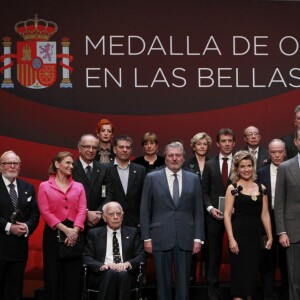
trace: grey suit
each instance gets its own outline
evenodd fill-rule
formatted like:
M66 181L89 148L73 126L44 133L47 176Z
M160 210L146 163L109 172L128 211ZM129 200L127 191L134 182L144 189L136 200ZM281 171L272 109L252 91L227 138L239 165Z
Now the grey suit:
M278 234L285 232L289 237L290 247L287 248L287 257L289 281L289 300L300 300L300 270L299 266L300 262L300 171L298 159L298 155L293 158L280 164L277 172L277 176L275 198L275 203L274 207L275 213L276 230Z
M190 270L190 263L194 239L199 239L204 240L204 219L203 212L202 193L199 178L196 174L182 170L182 191L180 196L178 206L175 205L170 193L166 175L166 168L150 173L146 176L142 195L141 212L141 225L142 239L145 240L151 239L157 278L158 292L158 299L165 300L172 299L171 278L171 260L173 255L174 259L176 280L176 299L188 299L188 285Z

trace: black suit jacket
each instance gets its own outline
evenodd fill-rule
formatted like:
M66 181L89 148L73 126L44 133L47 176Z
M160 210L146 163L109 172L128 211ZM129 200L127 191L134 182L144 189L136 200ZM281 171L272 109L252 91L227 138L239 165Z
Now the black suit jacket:
M257 169L267 164L269 159L269 154L268 150L263 148L259 147L257 160L256 165Z
M201 184L202 182L202 176L205 168L205 164L204 167L202 174L201 173L198 162L196 156L193 156L193 157L189 159L184 162L184 167L189 169L196 173L199 177L200 179ZM205 160L207 163L208 159L208 158L206 158Z
M83 256L83 263L86 264L89 269L94 272L100 272L100 267L104 265L106 255L107 237L107 226L89 230L87 237L87 242L84 249ZM144 246L140 236L140 230L137 228L122 226L121 228L122 250L123 262L129 262L133 268L128 272L137 273L140 262L145 262L146 255L144 251Z
M146 174L146 170L143 166L130 162L129 167L129 173L127 193L125 194L118 172L117 167L113 163L110 165L111 171L113 190L115 198L115 201L119 202L122 207L124 212L124 216L123 223L126 226L130 226L134 227L140 224L140 210L141 198L144 180Z
M282 140L285 142L286 150L286 160L290 159L296 156L298 152L297 148L294 143L294 133L291 134L283 137L282 136Z
M272 205L271 200L272 202L271 184L271 177L270 168L270 164L267 165L262 167L257 170L257 179L258 183L262 184L266 187L268 199L268 205L270 211L272 209Z
M73 178L76 181L81 183L84 187L86 193L87 203L87 208L93 211L97 210L101 210L104 200L108 201L108 202L114 199L112 184L111 174L110 169L108 165L101 165L99 162L95 161L93 163L92 177L91 182L87 177L84 169L83 168L82 164L78 158L74 163ZM105 185L105 192L103 195L103 188Z
M256 164L256 169L258 169L264 166L269 163L269 154L268 150L259 146L258 151L257 159ZM249 151L249 149L250 148L246 147L243 149Z
M204 205L206 209L210 206L213 206L214 208L218 208L219 196L225 196L227 186L231 183L229 178L226 186L223 184L221 170L220 172L219 155L206 162L202 178L202 187L204 195Z
M14 207L6 186L4 182L1 173L0 176L0 244L0 260L13 261L22 261L27 260L28 254L28 237L19 237L11 234L7 235L5 231L5 228L8 222L11 222L11 216L14 211ZM27 227L28 225L29 235L33 233L37 226L39 221L39 212L36 200L34 187L30 184L17 178L18 200L18 209L20 209L24 217Z

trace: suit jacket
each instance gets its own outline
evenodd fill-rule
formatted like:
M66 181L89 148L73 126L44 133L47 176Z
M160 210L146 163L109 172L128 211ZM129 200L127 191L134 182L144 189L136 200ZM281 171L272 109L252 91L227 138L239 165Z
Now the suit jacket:
M202 195L200 182L198 176L188 171L182 170L182 191L180 196L178 206L175 205L169 190L165 168L164 169L149 173L146 177L143 190L141 208L141 231L143 240L152 239L153 251L163 251L172 249L177 242L181 250L191 251L193 247L194 239L199 239L204 240L204 221Z
M294 143L294 133L291 134L283 137L282 136L282 140L285 142L286 152L286 159L290 159L296 156L298 152L297 148Z
M118 172L117 168L113 163L110 165L111 171L113 191L115 196L114 200L120 203L123 209L124 213L123 225L128 226L136 227L140 222L140 207L142 190L146 173L146 169L144 167L134 163L130 162L129 167L129 173L127 193L125 194ZM109 202L106 199L105 203Z
M84 249L83 256L83 263L86 264L89 269L94 272L100 272L100 267L104 265L106 255L107 237L107 226L89 230L87 237L87 241ZM143 241L141 239L140 234L140 230L137 228L122 226L121 228L122 250L123 262L127 261L131 264L132 268L129 272L137 273L140 262L145 262L146 255L144 251Z
M49 227L54 229L55 225L67 219L74 222L74 226L77 226L84 230L84 224L86 217L86 197L84 189L81 183L75 182L70 176L69 181L69 186L66 192L63 192L58 186L55 181L55 176L51 175L48 180L41 183L38 192L38 203L40 212L42 217L46 223Z
M94 160L93 165L92 175L91 182L88 178L79 159L74 161L73 179L81 183L84 187L86 193L87 203L87 208L93 211L97 210L101 210L104 200L110 201L114 199L113 193L111 176L110 169L108 165L102 165L98 162ZM105 192L103 195L102 190L105 185Z
M295 243L300 241L300 170L298 160L298 156L291 159L280 164L277 171L277 176L275 194L275 202L274 209L276 226L276 230L277 234L279 233L286 232L289 237L291 243Z
M11 199L2 177L0 173L0 176L0 249L0 260L13 261L21 261L27 260L28 254L28 237L19 237L11 234L7 235L5 231L5 228L8 222L12 222L10 218L14 211L14 207ZM39 221L39 212L36 200L34 187L30 184L20 179L17 179L18 199L18 209L20 209L24 217L26 225L28 226L29 236L33 233L37 226Z
M204 168L202 174L201 173L198 162L196 156L193 156L193 157L185 161L184 166L185 167L191 170L196 173L199 177L200 178L200 182L202 182L202 177L204 170ZM205 161L208 161L208 159L207 157ZM205 164L204 167L205 169Z
M268 150L259 146L258 151L258 153L256 163L256 169L258 169L265 165L269 163L269 154ZM249 148L247 147L245 147L245 150L249 151Z
M271 182L271 169L270 171L271 164L269 164L267 165L262 167L257 170L257 179L258 183L262 184L266 187L268 200L268 207L270 211L272 208L272 201Z
M205 167L202 178L202 185L204 196L204 205L206 209L210 206L213 206L214 208L218 208L219 200L219 196L225 196L227 186L231 183L229 178L226 186L223 184L221 170L220 172L219 155L206 162Z

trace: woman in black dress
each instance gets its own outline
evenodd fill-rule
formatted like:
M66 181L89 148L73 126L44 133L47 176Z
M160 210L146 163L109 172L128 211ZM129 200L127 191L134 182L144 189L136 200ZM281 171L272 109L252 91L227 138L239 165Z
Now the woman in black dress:
M225 202L224 221L229 240L231 273L230 277L231 283L231 292L235 300L245 298L250 299L255 293L259 268L260 255L262 247L266 249L270 249L272 245L272 234L270 218L268 208L268 203L265 186L255 183L256 173L255 160L254 156L247 151L239 151L234 155L231 170L231 176L232 184L227 188ZM262 244L261 223L262 222L267 236L264 244Z
M151 132L148 132L143 135L141 142L142 148L143 146L144 155L133 160L133 162L143 166L146 168L147 172L148 173L165 164L165 162L164 158L158 155L157 156L158 150L158 139L156 134Z

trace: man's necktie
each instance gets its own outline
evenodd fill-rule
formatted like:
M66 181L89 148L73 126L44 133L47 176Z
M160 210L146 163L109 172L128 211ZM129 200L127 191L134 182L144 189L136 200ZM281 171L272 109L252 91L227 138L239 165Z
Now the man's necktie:
M91 181L92 173L92 169L90 165L88 165L85 169L86 174L89 180Z
M178 178L176 173L174 173L173 176L174 176L173 187L173 200L175 205L177 206L179 201L179 185Z
M117 232L115 230L113 233L113 259L114 263L121 263L121 259L120 252L119 244L118 240L116 236Z
M228 158L223 157L222 160L223 160L222 169L222 179L224 186L227 186L228 174Z
M256 155L257 151L255 150L251 150L251 154L255 157L253 158L256 158Z
M10 189L10 197L14 206L15 210L17 208L18 204L18 197L15 189L15 185L12 183L8 185Z

